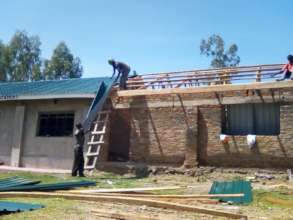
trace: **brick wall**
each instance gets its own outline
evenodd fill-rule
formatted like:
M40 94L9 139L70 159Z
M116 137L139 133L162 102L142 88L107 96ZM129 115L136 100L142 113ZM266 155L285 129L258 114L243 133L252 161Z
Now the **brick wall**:
M173 107L169 108L136 108L130 109L130 121L131 125L130 142L130 160L142 162L163 163L183 164L186 166L192 166L196 165L197 157L197 108L195 107L187 108L189 107Z
M201 155L200 160L202 164L218 166L252 167L292 167L293 165L293 105L282 105L280 109L280 136L257 136L257 145L255 148L249 149L246 140L246 136L230 136L228 144L222 144L219 140L219 135L221 131L221 108L209 107L199 107L199 129L204 128L205 132L199 132L199 138L201 141L199 143Z
M199 94L170 95L139 97L132 97L119 100L118 103L129 112L127 115L130 124L129 149L129 156L130 160L138 162L183 164L187 166L194 166L198 163L203 165L224 166L247 167L293 167L293 104L292 89L275 90L274 92L267 90L251 92L244 91L220 93ZM229 138L229 144L223 145L219 140L219 136L221 132L221 108L220 103L227 97L232 99L226 100L226 104L240 103L277 102L283 103L280 110L280 136L257 136L257 147L253 149L249 149L246 142L246 136L235 136ZM214 100L213 104L206 105L207 100Z

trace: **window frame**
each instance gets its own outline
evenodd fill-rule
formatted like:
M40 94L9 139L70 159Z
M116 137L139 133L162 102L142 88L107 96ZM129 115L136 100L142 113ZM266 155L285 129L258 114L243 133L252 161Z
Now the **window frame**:
M280 135L281 129L281 105L282 104L273 102L274 103L253 103L237 104L233 104L223 105L221 109L221 130L222 134L230 135L235 136L244 136L250 134L258 135L263 136L276 136ZM229 116L229 112L228 108L230 107L237 106L235 105L240 106L250 105L251 111L250 119L252 123L252 131L248 131L243 133L235 131L232 131L229 127ZM263 124L263 119L265 118L259 118L256 113L257 109L257 105L263 105L263 106L263 108L267 108L264 105L267 105L268 104L274 108L278 108L276 112L277 115L275 115L277 118L276 122L278 123L278 126L275 126L273 131L271 132L270 132L257 128L257 124Z
M36 136L36 137L41 138L60 138L69 137L73 137L74 128L75 116L75 111L39 111L37 115L38 118L37 119ZM67 114L72 114L73 118L72 125L72 130L70 134L68 135L62 134L64 135L40 135L41 121L41 116L45 114L50 115L57 114L55 115L61 114L59 115L64 114L69 115Z

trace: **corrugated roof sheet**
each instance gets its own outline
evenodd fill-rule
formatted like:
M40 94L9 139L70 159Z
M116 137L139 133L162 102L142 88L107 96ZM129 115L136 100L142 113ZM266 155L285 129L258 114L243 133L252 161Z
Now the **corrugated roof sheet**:
M223 182L219 182L215 181L212 186L210 191L209 194L234 194L243 193L244 195L243 197L233 198L220 198L220 200L228 202L229 201L231 201L235 203L249 203L253 201L253 199L251 183L247 181L241 180L234 180L236 181Z
M14 202L0 201L0 213L3 212L14 212L25 211L29 211L37 209L43 208L44 206L40 204L34 204L24 203Z
M18 177L9 177L11 178L0 179L0 192L9 191L42 191L61 190L70 189L78 187L96 186L96 182L94 181L85 180L73 181L68 181L55 183L39 184L41 182L22 178Z
M102 82L108 83L111 78L105 77L100 77L98 78L85 78L62 80L41 81L29 82L16 82L0 83L0 99L21 99L21 97L31 97L38 96L36 97L45 96L63 96L85 95L90 94L88 95L96 94Z

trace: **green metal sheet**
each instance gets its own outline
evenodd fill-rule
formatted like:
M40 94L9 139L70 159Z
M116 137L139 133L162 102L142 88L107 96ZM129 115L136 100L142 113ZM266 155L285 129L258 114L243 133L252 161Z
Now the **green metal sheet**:
M22 203L16 202L0 201L0 213L15 212L25 211L29 211L37 209L43 208L44 206L40 204L36 204Z
M234 180L236 181L224 182L219 182L215 181L212 186L210 191L209 194L234 194L243 193L244 195L243 197L235 198L218 198L222 201L226 201L226 202L230 201L236 203L249 203L253 201L252 190L251 183L247 181L241 180Z
M34 82L16 82L0 83L0 97L17 97L21 100L21 96L37 96L64 95L68 94L72 95L85 94L96 94L98 91L100 86L103 82L108 85L111 79L107 77L98 77L96 78L83 78L63 80L36 81Z
M95 186L96 184L96 182L92 181L83 180L81 181L71 181L55 183L45 184L24 185L20 186L12 186L4 187L0 188L0 191L4 192L5 191L45 191L60 190L64 190L71 189L76 187L80 187Z
M9 177L11 178L0 179L0 190L4 188L20 186L29 185L34 185L39 183L42 181L34 181L18 177Z

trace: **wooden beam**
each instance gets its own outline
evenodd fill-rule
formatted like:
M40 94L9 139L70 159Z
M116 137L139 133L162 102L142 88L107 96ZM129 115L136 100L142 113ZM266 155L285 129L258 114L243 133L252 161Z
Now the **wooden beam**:
M126 188L108 189L100 189L82 190L76 190L66 191L69 192L86 193L113 193L130 192L141 192L150 191L167 190L173 190L186 188L187 187L177 186L170 186L166 187L155 187L137 188Z
M186 211L196 213L200 213L209 215L225 217L233 219L247 219L247 216L239 214L232 213L224 211L220 211L212 209L207 209L202 207L186 205L182 205L175 203L159 201L152 200L148 199L136 198L125 197L113 196L104 196L80 195L55 193L37 192L0 192L0 198L24 197L33 198L59 198L75 200L93 201L100 202L111 202L124 203L132 205L144 205L152 207L168 209L180 211Z
M259 83L241 84L213 85L205 87L189 88L175 88L157 89L159 90L153 89L148 89L126 90L121 90L117 92L118 97L128 97L137 96L160 95L178 94L205 93L223 92L238 91L246 90L265 89L274 89L289 88L293 88L293 81L282 81L284 82L279 82Z
M198 106L211 105L217 105L219 104L218 100L214 98L198 99L194 98L194 100L183 100L181 104L180 100L168 101L159 101L147 100L143 103L139 103L131 104L130 106L129 102L116 104L112 107L115 109L142 108L148 108L169 107L178 107L182 106L182 104L186 107ZM285 102L293 102L293 97L289 97L288 95L283 95L282 99L279 98L279 96L263 96L262 99L258 96L251 96L241 97L243 96L235 97L222 97L221 100L221 104L225 105L228 104L236 104L255 103L259 103L266 102L264 103Z
M237 198L242 197L245 195L241 193L237 194L199 194L179 195L164 195L144 194L135 194L111 193L97 193L87 192L87 190L73 190L71 191L65 191L67 192L75 194L82 194L91 195L96 196L94 195L111 196L119 196L137 198L147 198L154 199L161 198L180 199L187 199L194 198L192 199L219 198Z
M225 71L234 72L250 72L255 71L260 67L261 67L263 71L272 70L279 70L286 64L270 64L266 65L262 65L244 66L235 67L219 68L208 69L188 70L182 71L166 72L156 73L144 74L141 76L145 77L152 78L150 77L164 76L167 74L171 75L170 76L178 74L196 73L199 74L203 73L206 74L210 74L217 73Z

